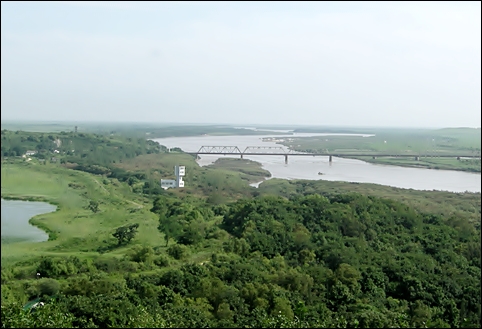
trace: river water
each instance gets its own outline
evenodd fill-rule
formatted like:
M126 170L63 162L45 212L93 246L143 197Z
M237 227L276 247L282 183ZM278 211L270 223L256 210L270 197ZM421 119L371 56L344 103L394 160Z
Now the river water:
M334 157L331 164L327 156L289 156L287 165L283 156L264 155L243 156L248 159L261 163L263 168L267 170L272 174L272 178L338 181L370 183L417 190L438 190L456 192L481 192L481 173L471 173L467 172L404 167L385 165L373 164L358 160ZM364 138L372 135L350 134L293 133L292 135L259 135L237 136L215 136L177 137L154 139L158 143L169 148L179 147L186 152L196 152L203 146L236 146L242 151L249 146L257 146L284 147L272 141L262 141L263 138L270 137L281 139L300 137L340 135L354 135ZM201 155L198 163L202 166L210 164L224 156L214 155ZM225 157L240 157L226 155Z
M1 242L2 244L25 241L34 242L40 242L47 241L49 237L47 233L29 223L30 218L42 214L52 212L56 210L56 206L47 203L15 200L7 200L1 199Z

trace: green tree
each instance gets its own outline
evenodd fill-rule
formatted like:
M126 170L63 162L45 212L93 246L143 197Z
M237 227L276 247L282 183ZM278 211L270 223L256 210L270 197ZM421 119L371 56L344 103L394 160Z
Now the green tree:
M99 203L96 201L92 200L89 202L88 209L91 210L93 213L97 213L99 210Z
M140 227L138 223L134 224L124 226L117 228L113 235L118 241L118 245L120 245L128 243L134 238L137 232L137 228Z
M167 253L172 257L178 260L180 260L184 258L189 254L189 250L187 246L181 245L175 244L177 245L173 245L167 249Z
M2 302L1 309L1 322L2 328L74 328L73 323L76 317L71 313L66 311L57 304L47 304L43 306L41 311L35 312L24 311L21 305L15 304L10 304L6 305Z
M48 296L52 296L58 293L60 289L60 285L58 281L54 279L47 278L44 278L40 279L37 286L39 295L42 296L46 295Z
M166 245L167 248L169 241L169 239L173 239L177 240L181 235L182 233L182 226L179 222L176 216L166 217L162 215L160 215L158 230L165 235Z

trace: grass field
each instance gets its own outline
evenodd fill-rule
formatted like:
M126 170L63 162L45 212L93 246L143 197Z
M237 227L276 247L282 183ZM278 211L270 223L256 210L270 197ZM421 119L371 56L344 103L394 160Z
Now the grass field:
M164 236L157 230L158 218L149 210L152 206L152 199L137 193L133 193L131 187L114 179L65 168L56 164L41 164L37 162L14 161L10 163L4 162L1 168L1 193L3 198L48 202L59 206L56 212L39 215L31 219L31 223L44 230L51 236L49 241L38 243L11 241L5 240L2 244L2 264L14 263L27 258L34 258L44 255L76 255L84 257L99 256L98 249L115 243L115 239L111 236L117 227L132 223L140 223L138 233L132 243L125 247L115 248L106 255L119 256L126 254L133 245L144 245L163 249L165 245ZM181 198L191 196L205 199L211 197L219 202L249 196L250 190L248 183L269 175L258 163L247 160L236 161L236 165L230 165L232 159L225 159L211 166L199 167L192 156L180 153L142 155L116 165L128 171L147 173L149 179L156 181L161 178L170 178L174 173L174 166L180 163L187 166L186 174L187 188L168 191ZM95 213L86 208L91 200L99 202L99 212ZM192 254L193 261L204 257L201 249L199 254Z
M2 197L28 200L45 201L59 206L56 212L40 215L31 219L31 223L47 231L54 240L40 243L31 243L25 242L9 244L2 244L2 262L14 262L25 258L48 254L65 254L81 252L85 254L97 254L96 249L105 244L104 240L112 240L111 235L116 228L123 225L136 222L140 224L136 242L152 245L162 244L162 236L157 229L157 219L149 210L149 202L132 193L114 180L103 180L97 176L52 165L29 164L25 163L17 164L3 164L1 170L2 175L1 190ZM100 211L95 213L85 208L91 199L100 202Z

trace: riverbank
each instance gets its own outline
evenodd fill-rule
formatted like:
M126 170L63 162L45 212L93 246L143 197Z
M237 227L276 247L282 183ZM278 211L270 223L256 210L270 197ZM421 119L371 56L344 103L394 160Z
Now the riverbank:
M362 156L356 157L344 156L344 158L355 159L375 164L380 164L394 166L440 170L449 170L476 173L481 173L481 163L480 159L460 159L460 160L449 158L425 157L420 157L419 160L414 160L414 157L407 158L397 157L396 158L390 157L384 158L382 157L373 159L371 156Z
M344 154L343 158L358 159L370 163L404 167L450 170L481 173L480 153L481 149L481 130L472 128L420 129L391 129L374 128L367 130L374 135L368 137L360 138L353 136L343 136L339 135L321 136L292 137L289 141L277 142L295 151L311 153L333 153ZM372 154L395 154L401 156L396 158L384 157L377 157L373 159ZM461 159L451 158L440 158L436 156L445 154L461 155ZM350 154L367 154L367 156L350 156ZM318 132L322 132L322 130L313 129L307 131ZM463 159L464 155L473 159ZM418 156L419 160L414 159Z
M206 166L208 168L220 169L232 171L240 173L241 179L245 180L250 184L259 182L266 179L271 177L271 173L267 170L262 168L262 164L258 162L247 159L225 158L221 158L216 160L213 164Z

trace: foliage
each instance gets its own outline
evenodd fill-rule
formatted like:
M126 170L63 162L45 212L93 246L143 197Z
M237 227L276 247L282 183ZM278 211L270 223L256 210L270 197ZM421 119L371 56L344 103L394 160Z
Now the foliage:
M2 247L2 327L236 327L257 328L282 327L481 327L481 311L480 194L412 191L369 185L356 185L333 182L280 181L272 180L262 184L255 197L227 168L229 161L210 168L195 167L190 171L192 187L157 193L154 182L158 179L145 168L154 167L164 176L186 154L155 154L122 158L123 163L90 162L89 168L105 172L103 177L52 165L12 164L2 167L2 193L18 196L41 195L59 204L59 210L37 220L58 233L60 239L35 245L12 244L12 249L23 251L15 262L4 262L3 253L10 249ZM41 297L45 305L25 311L22 306ZM97 252L99 246L108 246L115 237L118 246ZM88 210L92 201L102 205L102 211ZM137 165L147 167L135 171ZM37 271L42 277L35 279Z
M461 170L481 173L480 153L481 147L481 130L476 128L420 129L392 129L388 130L383 128L353 129L344 133L360 133L372 135L362 138L355 136L325 136L295 137L289 141L280 142L284 145L288 146L297 151L313 153L335 153L369 162L400 166L423 167L434 169ZM330 129L324 128L299 128L294 132L321 132L325 133ZM448 155L446 154L475 157L473 159L439 158L431 155ZM380 157L366 156L362 154L388 154L397 155L397 157ZM349 154L357 154L352 156Z
M103 258L96 260L94 268L77 258L58 259L42 258L36 268L45 277L34 284L15 280L5 272L9 295L25 290L31 297L60 291L56 306L72 326L109 327L140 326L144 324L168 327L285 327L455 327L480 325L480 253L468 251L480 245L480 229L469 226L462 217L445 219L439 216L419 212L400 202L352 193L327 196L314 195L298 196L289 199L272 196L240 200L227 206L220 227L232 236L222 243L222 252L213 252L207 260L192 262L198 244L173 244L166 249L137 245L128 251L128 259ZM204 223L216 213L194 200L179 202L172 198L163 196L156 198L151 211L163 218L175 218L180 221L183 233L193 223ZM15 308L11 302L1 310L5 323L20 323L34 327ZM130 262L139 265L128 272L123 267ZM121 227L127 233L128 225Z
M118 245L121 245L129 243L135 236L137 232L139 225L140 224L136 223L117 228L116 231L112 234L118 241Z
M99 210L99 203L96 201L92 200L89 202L88 209L91 210L93 213L97 213Z

